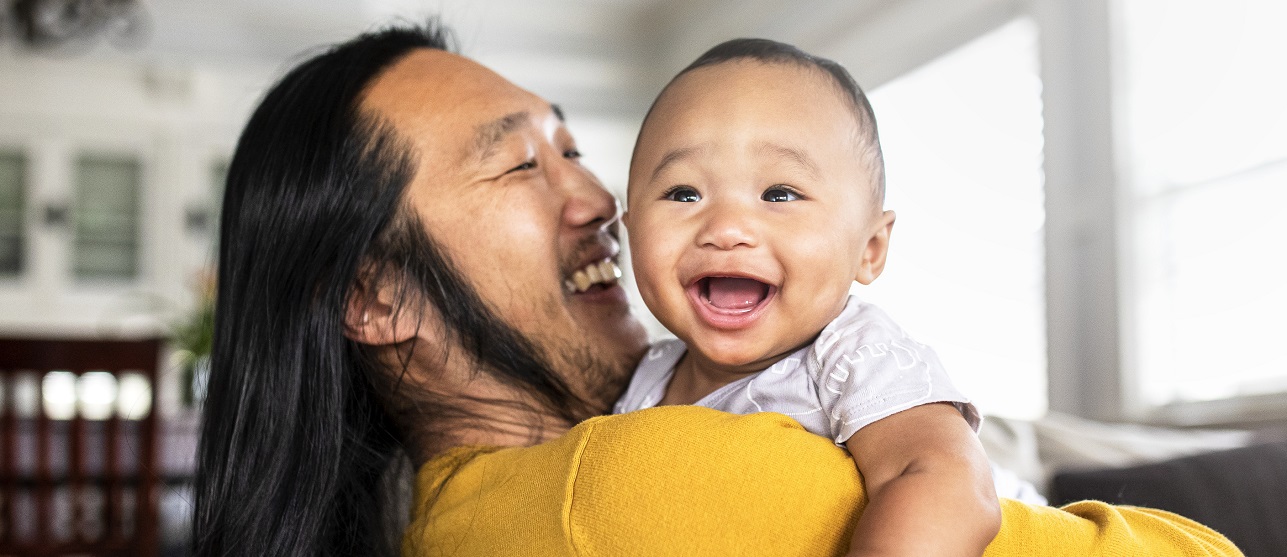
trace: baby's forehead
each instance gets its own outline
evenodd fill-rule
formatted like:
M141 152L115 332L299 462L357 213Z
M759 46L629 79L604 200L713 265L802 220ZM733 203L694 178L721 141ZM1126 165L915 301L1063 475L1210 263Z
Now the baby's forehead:
M787 138L782 145L762 145L769 154L782 154L787 150L808 151L837 146L857 148L866 134L850 103L828 74L817 68L789 62L769 63L749 59L733 60L699 68L680 75L664 89L643 122L634 157L655 158L664 155L669 149L694 147L694 136L719 142L747 133L766 138ZM792 135L809 140L790 141ZM759 149L761 141L752 146Z
M751 59L736 59L694 69L679 75L664 88L645 121L665 116L703 102L734 103L745 102L753 98L760 101L773 98L785 103L793 102L833 108L841 116L851 113L853 109L844 92L826 72L819 68L796 62L767 62ZM772 90L781 94L773 95L746 96L735 93L756 90ZM766 107L780 110L787 107Z
M761 168L795 167L825 181L837 180L870 187L878 204L883 196L883 175L874 125L869 129L846 93L826 71L805 64L738 59L701 67L681 74L664 89L645 119L632 157L628 193L637 192L644 183L651 184L669 168L683 168L687 163L675 163L673 159L696 160L712 172L739 172L750 167L706 166L749 163Z
M747 132L792 134L810 139L798 143L817 146L816 138L827 138L832 146L861 150L875 134L865 126L866 120L833 78L820 68L792 62L764 62L752 59L734 59L681 73L663 90L642 123L633 157L647 156L690 140L695 131L709 135L735 135Z

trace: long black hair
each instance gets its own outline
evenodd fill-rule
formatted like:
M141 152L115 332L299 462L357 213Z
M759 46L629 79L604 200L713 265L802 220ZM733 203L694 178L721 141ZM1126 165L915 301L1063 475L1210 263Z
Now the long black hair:
M221 222L218 286L212 366L198 452L193 543L196 555L373 555L393 553L382 524L381 478L398 454L397 431L383 410L372 382L374 361L343 336L346 301L365 254L398 213L399 198L416 170L408 149L396 144L390 131L358 108L363 90L383 71L414 48L449 49L449 35L432 21L427 26L393 28L364 35L307 60L284 76L266 95L244 129L229 168Z

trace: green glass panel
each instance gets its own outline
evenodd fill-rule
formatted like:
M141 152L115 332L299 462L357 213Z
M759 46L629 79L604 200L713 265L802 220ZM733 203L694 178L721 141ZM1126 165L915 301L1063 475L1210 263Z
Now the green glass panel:
M23 272L25 237L23 218L25 206L26 164L25 157L20 154L9 152L0 152L0 276L14 276Z
M78 279L132 279L137 276L141 173L138 161L134 158L87 156L78 159L76 177L74 272Z

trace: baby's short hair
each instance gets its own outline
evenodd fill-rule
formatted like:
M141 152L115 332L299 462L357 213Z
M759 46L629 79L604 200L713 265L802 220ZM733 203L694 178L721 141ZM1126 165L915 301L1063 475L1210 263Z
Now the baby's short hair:
M739 38L726 41L708 50L676 75L670 83L674 82L687 73L700 68L743 59L752 60L768 64L791 64L818 69L828 74L850 105L861 135L857 139L862 160L871 172L875 198L883 203L885 188L884 162L874 112L864 92L847 70L837 62L810 54L792 45L768 39L752 38ZM670 85L668 84L648 112L649 116Z

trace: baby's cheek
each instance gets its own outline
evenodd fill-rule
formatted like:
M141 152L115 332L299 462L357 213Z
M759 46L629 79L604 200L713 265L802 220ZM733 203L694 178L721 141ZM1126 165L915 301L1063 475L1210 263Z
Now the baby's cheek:
M664 271L665 267L658 259L656 250L645 242L638 245L632 243L630 256L635 282L645 303L654 314L661 313L657 307L660 287L666 278Z
M790 302L807 304L807 311L824 315L823 323L829 321L833 308L842 308L857 273L857 262L860 258L851 243L841 238L829 239L820 238L815 241L802 241L793 245L792 264L788 269L788 281L795 283L795 288L790 288L784 293L794 295ZM802 314L801 319L808 317Z
M798 260L800 265L811 267L820 273L832 267L843 266L842 262L853 258L852 242L840 235L814 235L798 239L789 247L794 253L794 258Z
M630 234L630 252L631 264L637 281L642 289L648 281L655 279L656 269L656 251L653 246L640 235Z
M674 279L673 270L680 255L675 237L664 230L659 231L657 226L646 226L659 223L644 221L640 229L630 234L630 245L632 262L641 287L646 280L651 283Z

